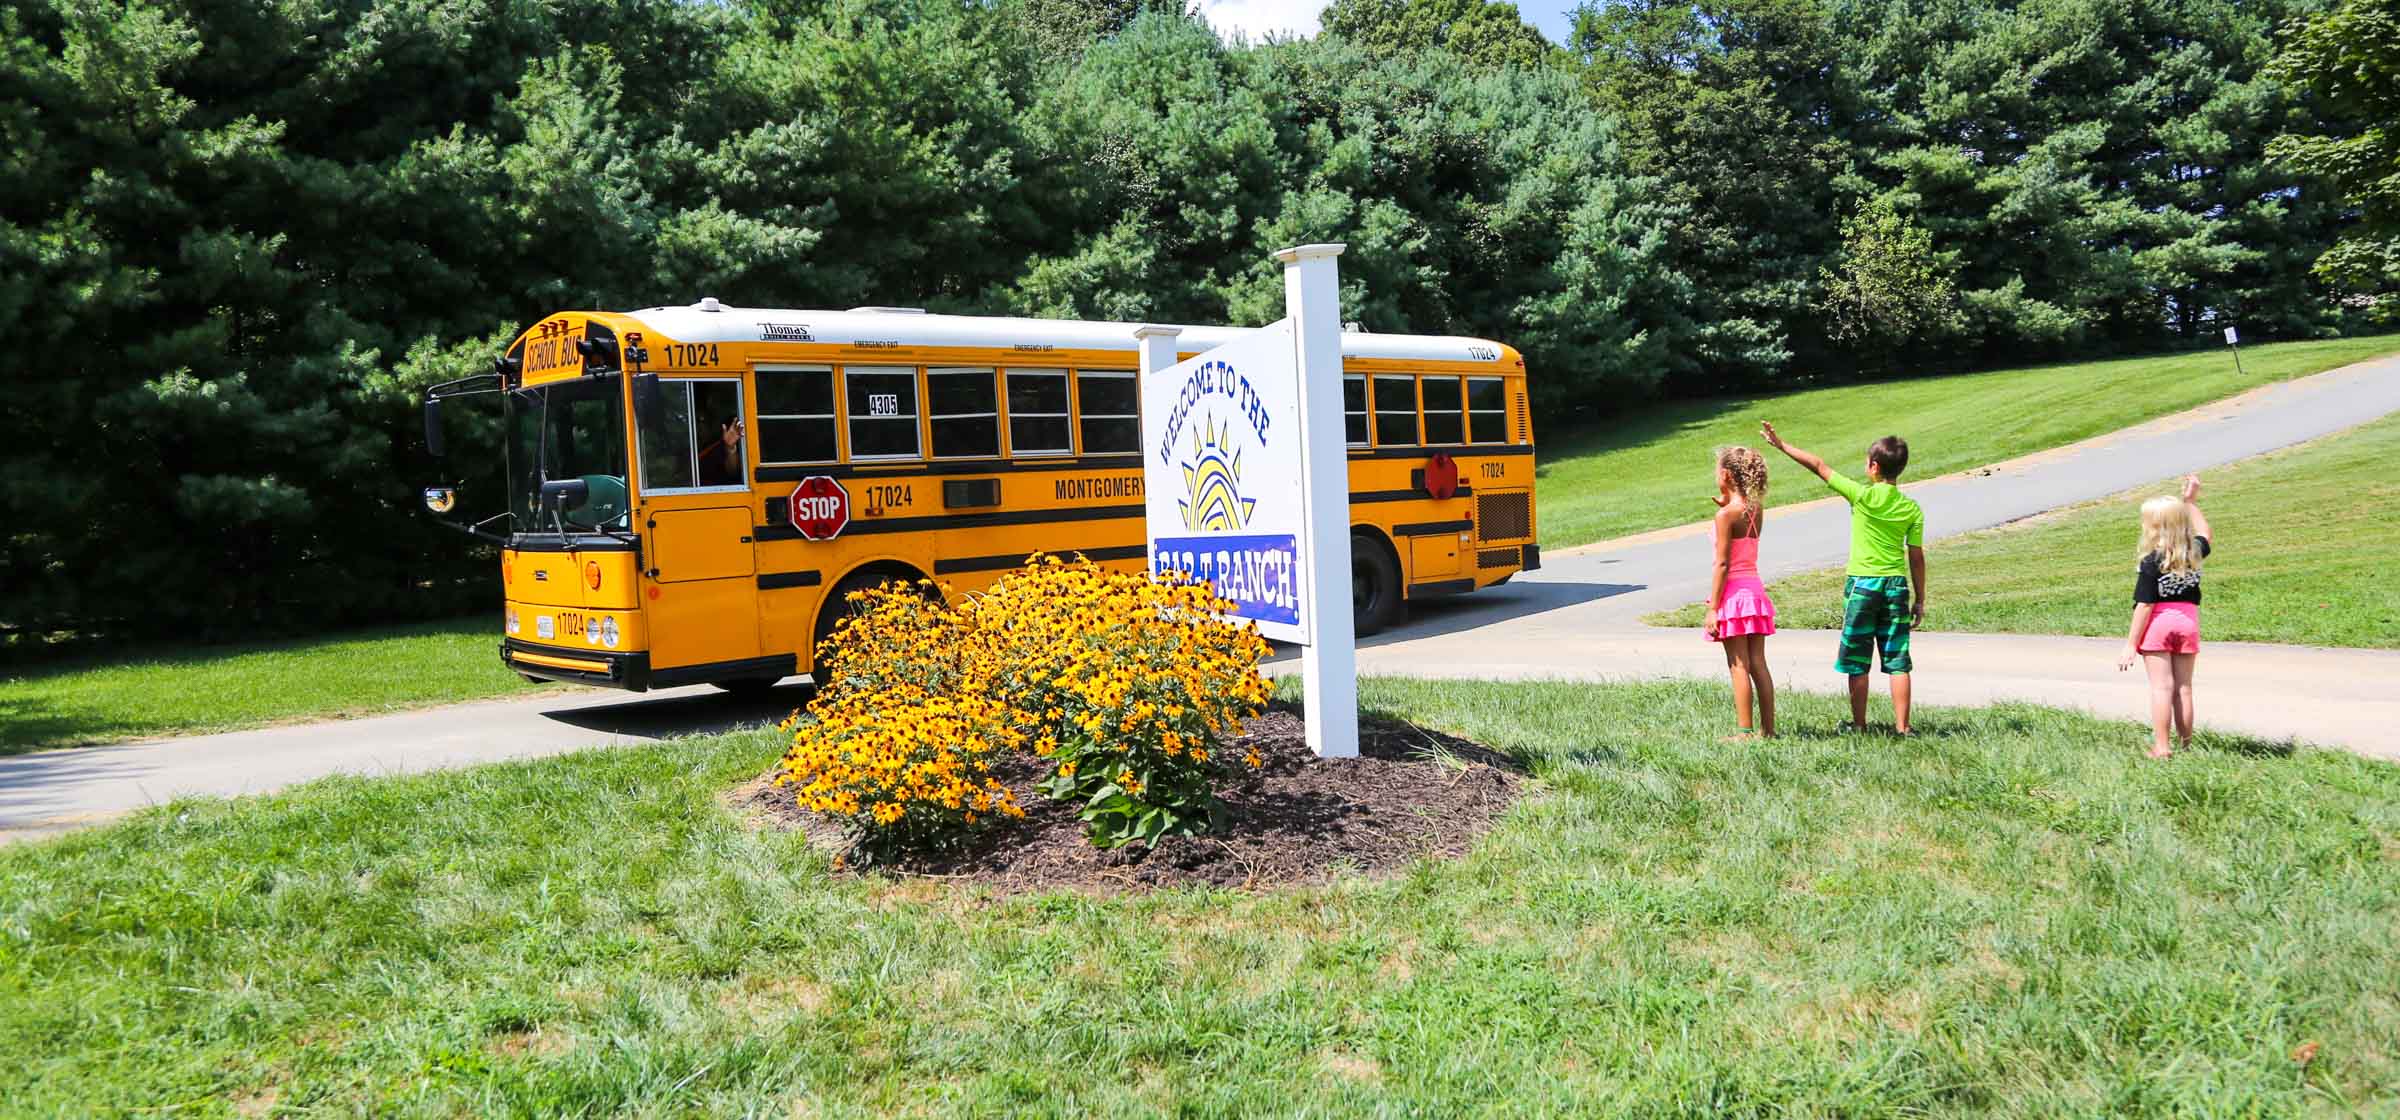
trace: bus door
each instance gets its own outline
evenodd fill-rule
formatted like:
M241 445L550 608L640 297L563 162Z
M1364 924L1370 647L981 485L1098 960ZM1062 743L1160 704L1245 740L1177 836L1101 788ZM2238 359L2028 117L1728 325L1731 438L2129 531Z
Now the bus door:
M761 655L753 532L757 514L751 482L741 379L729 376L661 380L663 406L639 434L641 518L648 567L645 600L653 670L737 661Z

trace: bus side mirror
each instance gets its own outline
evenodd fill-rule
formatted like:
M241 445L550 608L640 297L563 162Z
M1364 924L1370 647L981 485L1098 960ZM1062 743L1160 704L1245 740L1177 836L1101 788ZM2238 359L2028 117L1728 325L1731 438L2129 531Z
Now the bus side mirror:
M632 383L633 401L635 416L638 425L645 428L652 427L658 423L664 407L664 394L657 375L653 373L642 373L634 376Z
M589 495L589 483L581 478L547 480L541 484L539 499L541 511L545 514L555 514L563 508L579 507L585 503Z
M425 437L427 449L432 457L439 458L444 457L444 441L441 420L441 407L439 399L430 399L425 402L424 413Z

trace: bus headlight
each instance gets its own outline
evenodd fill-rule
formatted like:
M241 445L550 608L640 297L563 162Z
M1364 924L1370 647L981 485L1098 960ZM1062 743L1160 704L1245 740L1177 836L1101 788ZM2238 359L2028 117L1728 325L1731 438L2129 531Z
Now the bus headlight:
M449 487L428 487L423 490L423 499L428 510L436 515L445 514L454 508L456 499L455 490Z
M604 619L600 625L601 640L607 648L614 649L618 646L620 634L617 620L612 616Z
M513 635L520 633L520 623L518 613L514 607L510 607L505 610L505 629L508 634Z

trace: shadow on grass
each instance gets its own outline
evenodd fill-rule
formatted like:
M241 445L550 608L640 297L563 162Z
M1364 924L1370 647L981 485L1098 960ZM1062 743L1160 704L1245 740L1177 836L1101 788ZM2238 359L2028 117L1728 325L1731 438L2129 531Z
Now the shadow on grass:
M37 697L0 698L0 758L53 749L78 748L161 732L159 728L148 723L111 719L86 706L60 706Z
M2274 740L2232 733L2204 731L2196 735L2189 749L2195 751L2206 751L2232 754L2250 758L2270 758L2287 759L2298 753L2302 745L2292 739Z

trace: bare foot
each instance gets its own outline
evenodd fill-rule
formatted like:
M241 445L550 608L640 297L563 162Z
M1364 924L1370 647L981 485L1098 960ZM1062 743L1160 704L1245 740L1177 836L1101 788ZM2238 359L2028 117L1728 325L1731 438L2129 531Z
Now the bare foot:
M2172 748L2161 746L2151 748L2147 753L2148 758L2162 760L2172 757L2173 753Z
M1746 729L1716 740L1721 743L1735 743L1751 741L1757 737L1755 732Z

